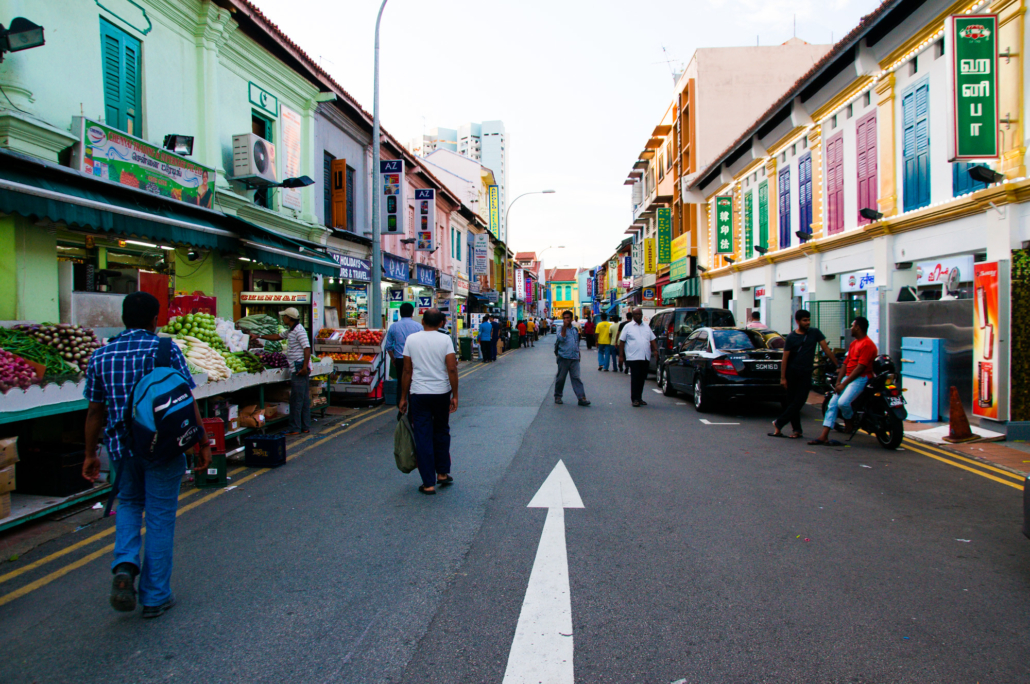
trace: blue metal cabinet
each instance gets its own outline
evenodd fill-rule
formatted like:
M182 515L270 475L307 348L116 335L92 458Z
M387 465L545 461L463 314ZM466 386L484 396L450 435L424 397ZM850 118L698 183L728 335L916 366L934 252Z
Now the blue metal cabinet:
M947 393L947 385L944 370L944 340L937 338L905 337L902 341L902 355L900 367L910 421L919 422L936 422L941 413L948 408Z

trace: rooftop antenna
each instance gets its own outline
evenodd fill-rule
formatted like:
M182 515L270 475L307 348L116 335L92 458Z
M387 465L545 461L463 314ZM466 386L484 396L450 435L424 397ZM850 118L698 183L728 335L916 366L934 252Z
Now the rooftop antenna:
M662 45L661 47L663 54L666 58L663 62L669 66L670 71L674 84L678 82L678 79L682 72L682 64L678 62L679 71L673 66L674 60L670 57L666 48Z

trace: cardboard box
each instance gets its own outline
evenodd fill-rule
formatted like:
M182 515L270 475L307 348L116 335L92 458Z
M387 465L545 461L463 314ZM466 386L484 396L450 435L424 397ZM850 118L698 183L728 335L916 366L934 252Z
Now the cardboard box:
M17 437L0 439L0 468L4 468L19 461L17 446Z
M290 386L287 384L283 384L279 385L270 385L265 388L265 398L266 404L270 402L288 402L290 398Z
M0 494L4 494L15 490L16 486L16 477L15 479L16 466L13 464L4 468L0 469Z
M11 512L11 495L8 493L0 495L0 520L4 519L10 516Z
M290 413L290 406L288 402L276 402L270 405L266 402L266 414L269 407L270 406L274 407L276 414L280 416L289 415Z

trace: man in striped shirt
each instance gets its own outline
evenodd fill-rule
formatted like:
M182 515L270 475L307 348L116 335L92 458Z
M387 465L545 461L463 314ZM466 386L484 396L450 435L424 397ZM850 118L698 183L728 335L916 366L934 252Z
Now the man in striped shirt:
M260 338L271 341L286 340L287 344L286 354L291 374L290 412L287 435L296 435L309 432L311 419L310 414L311 400L309 387L311 347L307 332L300 322L300 312L294 307L290 307L278 313L288 331L285 336L275 334L259 336Z

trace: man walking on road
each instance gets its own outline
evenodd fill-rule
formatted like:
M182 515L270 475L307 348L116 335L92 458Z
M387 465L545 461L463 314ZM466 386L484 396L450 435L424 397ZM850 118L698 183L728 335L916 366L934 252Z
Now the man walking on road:
M497 317L498 316L491 315L491 324L493 331L491 349L491 361L496 361L498 357L498 347L500 343L500 339L501 325Z
M490 315L486 315L481 323L478 327L479 341L481 353L481 362L489 362L493 360L491 353L494 349L492 340L493 328Z
M614 352L617 359L619 372L629 373L629 368L622 357L618 352L618 348L621 341L621 335L626 326L632 321L632 309L631 309L625 313L625 320L619 323L618 330L615 336L615 343L616 348Z
M649 361L652 355L657 356L656 338L650 327L642 322L643 312L639 307L631 310L632 321L627 324L620 333L620 360L630 369L631 377L631 401L633 407L647 406L647 402L643 400L642 393L649 368Z
M85 459L81 474L87 481L96 482L100 474L98 447L101 436L112 461L117 463L118 505L116 515L112 589L109 602L116 610L127 612L135 610L137 602L135 578L140 575L139 596L145 618L157 618L176 604L170 585L173 564L174 534L180 485L187 463L183 454L159 463L148 462L133 453L130 429L132 392L138 381L153 370L160 339L155 333L160 309L158 299L146 292L134 292L124 297L122 319L126 329L93 354L87 367L84 395L88 402L85 430ZM169 366L180 373L191 389L195 388L183 353L173 343L170 350ZM194 464L195 469L206 469L211 461L211 451L206 434L201 436L199 455ZM144 511L146 515L146 548L142 565L140 559ZM199 425L203 425L199 407L194 403L195 418Z
M437 333L447 318L438 309L432 308L423 315L423 331L409 335L403 351L404 362L398 407L401 414L410 411L409 416L414 435L419 472L423 482L418 489L421 494L435 495L435 486L452 485L450 450L449 415L458 409L458 385L457 362L450 337Z
M400 307L400 320L389 326L386 338L386 350L391 361L390 378L399 379L403 365L403 350L407 337L414 333L422 331L422 326L413 320L414 306L409 302L403 302Z
M586 346L588 350L593 349L595 340L595 326L591 317L584 322L582 331L586 342Z
M596 331L598 347L598 370L609 371L609 362L614 365L615 363L615 354L612 353L611 335L612 325L608 320L607 313L600 314L601 322L597 324L595 331Z
M536 324L533 318L529 318L527 324L527 338L531 347L535 347L536 335Z
M520 320L517 325L516 328L518 334L519 342L519 347L525 347L527 340L527 326L524 320Z
M873 375L872 365L877 353L877 347L867 335L868 319L860 316L855 318L851 328L853 339L844 362L839 371L833 395L829 402L823 423L823 429L818 439L807 442L811 445L840 445L838 441L829 439L830 430L835 427L838 410L845 420L844 431L848 434L853 433L851 402L859 395Z
M562 399L566 375L570 376L573 389L577 397L579 406L589 406L591 402L587 400L580 376L580 363L579 334L573 323L573 314L566 310L563 314L563 325L558 331L555 343L555 354L557 358L557 371L555 382L554 400L556 404L563 404Z
M807 402L811 389L815 350L819 346L836 367L838 362L820 330L811 326L810 312L802 309L795 313L797 328L788 335L785 346L781 363L781 385L786 389L787 401L785 409L779 417L773 421L774 431L768 436L777 437L785 437L780 430L789 422L794 430L790 438L799 440L803 435L803 429L800 417L801 411Z

